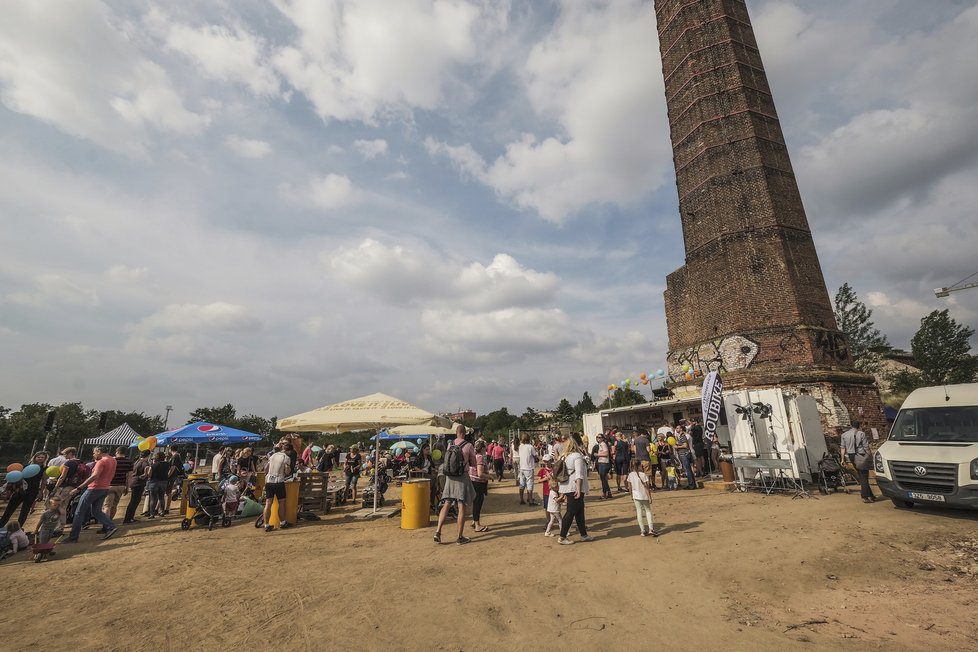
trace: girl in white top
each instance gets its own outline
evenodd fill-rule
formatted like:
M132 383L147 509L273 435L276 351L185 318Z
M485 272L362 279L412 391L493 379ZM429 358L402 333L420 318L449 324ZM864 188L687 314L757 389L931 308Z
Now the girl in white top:
M641 536L659 536L659 532L653 528L653 515L651 507L651 495L649 487L649 478L640 468L639 461L633 457L630 466L630 472L626 480L626 484L631 493L635 507ZM647 529L643 524L643 516L647 521L648 525Z
M549 537L554 535L551 530L554 525L560 530L561 522L560 506L565 500L558 492L558 484L550 478L543 481L550 483L550 494L546 509L548 517L548 521L545 532L545 536Z

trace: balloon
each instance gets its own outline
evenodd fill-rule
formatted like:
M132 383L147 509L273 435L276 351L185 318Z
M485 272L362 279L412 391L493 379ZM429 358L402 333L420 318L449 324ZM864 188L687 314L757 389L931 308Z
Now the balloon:
M183 465L183 469L185 472L189 472L191 468L191 465L188 463L184 463Z
M611 390L616 390L618 389L617 385L613 384L609 386Z
M22 480L23 476L22 472L18 470L14 470L7 473L6 477L6 481L10 483L14 483L18 482Z
M677 441L675 437L671 436L670 435L667 439L667 443L668 442L670 446L675 446L677 445Z
M607 387L608 391L610 391L614 390L615 386L614 384L609 384Z
M424 442L424 438L420 437L416 440L419 446L423 444Z
M661 376L660 377L665 375L665 371L662 369L658 369L656 373L657 376Z
M10 463L6 468L6 472L22 471L24 467L21 463Z
M56 478L60 476L61 472L60 467L56 466L50 466L45 469L45 475L50 478Z
M643 372L639 374L639 378L644 381L647 377L647 373Z
M41 471L41 467L37 464L31 464L24 468L22 474L24 478L31 478L37 476Z
M702 371L700 369L696 369L694 373L695 376L700 376L702 375Z
M626 387L627 386L631 384L631 378L626 378L625 383Z
M682 366L682 371L684 372L688 372L690 368L690 366L688 363L684 363Z
M440 460L442 458L442 454L440 450L439 449L435 449L431 454L432 455L432 459L436 461Z
M643 385L647 385L649 384L649 380L648 379L644 379L641 381Z
M139 451L147 451L151 450L150 447L149 441L144 439L138 443L137 447Z
M152 450L157 447L158 441L156 436L147 437L145 441L149 442L148 446L149 446L148 450Z

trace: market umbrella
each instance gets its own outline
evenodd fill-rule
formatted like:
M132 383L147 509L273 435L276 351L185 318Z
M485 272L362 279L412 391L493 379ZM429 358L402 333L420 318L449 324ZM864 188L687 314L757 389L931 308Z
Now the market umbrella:
M320 432L352 430L371 428L384 428L394 426L425 424L431 426L449 427L452 421L401 400L382 393L377 393L327 406L279 420L276 425L279 430L294 432ZM375 470L374 505L374 512L377 512L377 470ZM380 456L380 437L376 441L376 461Z
M406 436L430 436L455 434L456 427L461 424L452 423L450 427L442 427L435 425L409 425L392 428L388 431L391 435Z
M180 428L160 433L156 435L158 446L164 446L173 444L232 443L258 442L262 440L262 436L257 434L207 422L195 422ZM138 446L138 442L132 442L131 447Z
M420 450L418 446L412 442L405 441L401 441L392 445L389 450L393 452L398 451L402 449L410 449L414 452L418 452Z
M326 406L310 411L279 420L276 425L279 430L293 432L338 432L349 430L395 426L426 424L430 426L450 427L452 421L399 399L380 393L370 395Z

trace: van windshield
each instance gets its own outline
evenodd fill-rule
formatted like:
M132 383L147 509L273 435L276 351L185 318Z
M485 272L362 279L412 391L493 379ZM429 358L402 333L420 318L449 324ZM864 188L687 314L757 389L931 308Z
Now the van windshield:
M978 406L969 406L965 407L933 407L901 410L898 415L890 433L889 439L896 441L951 442L978 442Z

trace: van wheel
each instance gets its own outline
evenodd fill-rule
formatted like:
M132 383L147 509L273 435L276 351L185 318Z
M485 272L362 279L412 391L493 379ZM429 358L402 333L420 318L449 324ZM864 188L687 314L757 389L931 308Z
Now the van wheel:
M915 504L911 501L893 498L891 500L896 508L904 509L905 508L912 508Z

